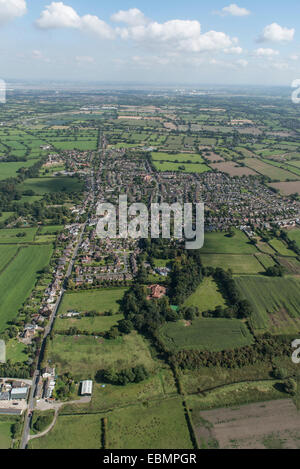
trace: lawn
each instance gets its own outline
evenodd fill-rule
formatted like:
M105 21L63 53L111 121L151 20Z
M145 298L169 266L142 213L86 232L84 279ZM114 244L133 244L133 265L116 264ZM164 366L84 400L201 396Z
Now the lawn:
M20 228L16 229L1 229L0 232L0 244L19 244L30 243L34 242L34 238L37 231L37 228ZM22 235L24 234L26 236L19 236L17 235Z
M249 331L243 322L235 319L195 319L190 325L185 321L179 321L175 323L166 323L160 330L160 337L167 349L173 352L181 350L198 350L219 351L228 350L248 345L252 343L253 339Z
M107 369L112 367L119 370L142 364L150 371L156 366L152 358L147 344L144 338L135 332L130 334L113 340L107 340L90 336L67 336L55 335L54 339L50 342L48 359L57 365L59 374L69 371L77 379L83 379L94 378L95 373L101 369Z
M20 187L21 192L31 190L37 195L43 195L48 193L67 192L69 193L74 192L79 192L83 189L83 184L78 178L66 177L54 177L50 178L34 178L25 180L23 184Z
M295 333L299 331L300 323L300 298L299 294L300 280L291 278L269 278L256 276L250 277L243 277L235 278L236 284L243 298L248 300L251 304L253 309L253 314L251 317L251 323L254 329L262 333L268 331L275 334L286 333Z
M251 244L247 236L243 232L239 230L234 230L235 234L232 238L226 233L221 232L217 232L205 233L204 240L204 245L200 252L206 254L211 253L234 254L253 254L258 251L255 246Z
M15 339L11 339L7 344L6 342L6 360L10 360L13 363L22 363L27 361L28 360L28 356L26 353L27 346L19 342Z
M221 306L225 306L225 301L216 284L212 278L205 277L202 283L192 295L188 298L184 304L185 307L192 306L196 306L201 313L210 310L215 310L216 307Z
M101 426L101 416L96 414L97 415L77 415L59 416L54 427L46 436L29 441L29 449L101 449L102 445L101 438L102 433Z
M11 447L12 441L11 426L15 423L15 419L3 416L0 416L0 450L10 449Z
M0 331L6 327L8 322L15 318L19 309L28 297L34 286L37 278L37 272L47 266L50 260L52 249L48 244L44 246L33 246L22 248L18 254L0 275L0 296L1 300L0 309Z
M69 318L60 318L56 319L55 324L55 331L66 331L73 326L82 332L87 331L90 333L92 332L96 333L107 332L121 320L124 318L123 314L115 314L112 316L101 316L91 317Z
M251 255L245 255L223 254L202 254L201 257L204 267L212 267L216 268L219 267L225 270L231 269L234 274L256 274L261 273L264 269L255 256Z
M63 314L71 310L75 310L79 312L86 312L96 310L98 313L102 313L111 310L114 312L119 312L119 302L123 297L127 289L125 288L112 288L110 289L106 289L87 291L76 293L66 293L63 298L59 311L59 314Z
M167 400L163 400L156 402L146 402L137 406L116 410L108 416L108 445L109 449L162 449L166 450L171 449L193 449L181 399L177 398Z

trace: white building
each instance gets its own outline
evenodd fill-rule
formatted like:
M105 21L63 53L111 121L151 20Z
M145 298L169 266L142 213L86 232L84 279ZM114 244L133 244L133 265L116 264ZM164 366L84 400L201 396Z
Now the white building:
M92 395L93 383L91 380L86 380L81 382L81 395L87 395L91 396Z

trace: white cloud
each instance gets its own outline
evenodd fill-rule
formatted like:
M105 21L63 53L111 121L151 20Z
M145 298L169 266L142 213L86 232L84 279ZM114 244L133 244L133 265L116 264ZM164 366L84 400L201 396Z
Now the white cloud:
M35 23L38 28L43 29L71 28L90 32L104 38L113 38L114 36L112 28L107 24L96 16L86 15L81 18L73 8L61 2L52 2L50 5L46 6L45 10L43 10L40 17Z
M299 55L295 54L293 54L289 56L290 60L294 61L298 61L299 59Z
M235 63L239 66L244 68L247 67L248 63L248 61L244 59L241 59L239 60Z
M269 48L259 48L255 50L254 53L257 57L273 57L279 55L279 51Z
M118 23L124 23L133 26L143 25L147 23L148 21L144 14L138 9L136 8L131 8L133 9L125 10L127 11L121 10L111 16L111 21Z
M233 47L226 49L224 49L224 52L227 54L235 54L239 55L243 53L243 49L241 47L237 46L238 47Z
M283 27L276 23L272 23L264 28L263 32L260 38L260 41L282 42L288 42L293 40L295 34L295 30L294 28L290 29Z
M220 14L221 16L228 15L234 16L241 17L247 16L251 14L251 12L245 8L240 7L236 4L230 4L230 5L225 7L220 11L215 12L216 14Z
M4 24L18 17L20 17L24 15L27 11L26 1L24 0L0 0L0 25Z

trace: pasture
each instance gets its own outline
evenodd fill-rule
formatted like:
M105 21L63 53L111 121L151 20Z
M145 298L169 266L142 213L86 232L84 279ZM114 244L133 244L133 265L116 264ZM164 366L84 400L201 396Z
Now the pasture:
M284 242L278 239L275 238L269 241L269 245L280 255L286 257L297 257L297 254L293 251L288 248Z
M64 296L59 310L59 314L64 314L71 310L75 310L79 312L86 312L95 310L99 313L103 313L107 311L111 310L115 313L119 311L119 302L123 297L127 289L125 288L109 288L105 289L86 291L75 293L66 293Z
M108 416L108 445L109 449L166 449L193 449L187 424L185 419L183 406L180 397L171 399L145 403L132 407L116 410Z
M160 328L160 337L166 348L172 352L183 350L199 350L218 351L229 350L249 345L253 342L253 338L243 322L235 319L195 319L190 324L182 320L175 323L167 323Z
M202 174L202 173L210 171L210 169L206 164L202 163L196 164L198 163L177 163L165 162L153 161L154 165L157 171L164 172L176 172L193 173L197 173Z
M37 228L18 228L16 229L1 229L0 232L0 245L3 244L20 244L33 243L37 230ZM9 247L4 248L9 250Z
M296 180L300 177L286 170L277 167L267 163L255 158L247 158L243 161L246 165L246 166L263 175L268 177L274 181L281 181Z
M201 253L208 254L213 254L217 253L224 254L253 254L258 251L255 246L251 244L247 236L243 232L239 230L234 230L235 235L231 238L227 233L217 232L213 232L205 233L204 240L204 245L202 249L201 248Z
M81 333L86 331L89 333L100 333L109 331L112 327L117 325L118 321L122 320L124 318L123 314L115 314L112 316L107 316L85 317L85 316L77 318L57 318L55 322L55 331L67 331L71 328L74 327L80 331Z
M49 193L65 192L70 193L75 192L79 192L83 189L83 184L78 178L74 177L52 177L48 178L33 178L25 180L20 186L21 192L31 190L37 195L43 195Z
M35 164L38 160L39 159L32 159L27 161L13 162L0 162L0 181L3 180L10 178L16 178L18 174L18 171L22 168L29 168Z
M201 257L204 267L212 267L216 268L219 267L225 270L231 269L234 274L256 274L262 272L264 272L264 268L258 260L255 255L245 255L223 254L202 254Z
M193 294L188 298L184 304L185 307L193 306L197 307L201 313L210 310L214 310L218 306L225 306L225 301L216 284L212 278L208 278L206 277L201 284Z
M67 336L55 335L54 339L50 341L48 359L57 366L60 375L68 371L77 379L81 379L94 378L96 372L101 369L113 368L117 370L125 369L136 365L143 364L149 371L153 370L155 364L152 358L146 342L144 338L135 332L130 334L113 340L107 340L102 338L91 336Z

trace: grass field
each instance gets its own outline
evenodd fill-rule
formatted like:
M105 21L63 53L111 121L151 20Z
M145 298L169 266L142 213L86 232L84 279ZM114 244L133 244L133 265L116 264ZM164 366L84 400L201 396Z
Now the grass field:
M190 326L184 321L179 321L175 323L166 323L160 330L160 336L166 347L169 351L190 350L201 350L216 351L229 350L251 344L253 339L246 326L240 320L218 319L195 319Z
M19 342L15 339L11 339L7 344L6 342L6 360L10 360L13 363L22 363L27 361L28 360L28 356L26 353L26 345L23 344Z
M201 257L204 266L207 267L211 266L215 268L218 267L222 268L225 270L231 269L234 274L256 274L260 273L265 270L254 255L245 255L223 254L202 254Z
M279 181L296 180L300 177L288 171L264 162L256 158L247 158L242 161L249 167L259 173L268 177L274 181Z
M32 440L29 444L29 449L101 449L102 445L101 440L101 436L102 432L101 427L101 416L97 414L95 415L79 415L59 416L54 427L46 436Z
M72 375L78 379L83 379L94 378L95 373L100 369L114 368L119 370L131 367L140 364L144 364L147 369L152 370L154 365L147 343L141 336L134 332L130 334L113 340L107 340L90 336L66 336L56 335L50 343L48 358L57 365L59 374L69 371Z
M12 439L11 428L12 424L15 423L15 419L14 419L10 417L1 416L0 414L0 450L10 449L12 443Z
M18 229L1 229L0 232L0 244L21 244L34 242L34 238L37 231L37 228L20 228ZM17 236L24 233L25 235L26 236L19 237Z
M191 449L193 448L184 414L182 403L179 397L167 400L162 400L158 402L151 402L128 408L116 410L108 416L108 449Z
M242 297L246 299L251 303L254 312L250 320L253 328L259 332L269 331L275 334L286 333L291 333L299 331L300 323L300 301L299 290L300 284L299 280L291 278L270 278L255 276L251 277L245 277L235 278L236 284L241 293Z
M6 163L1 162L0 165L0 181L3 180L10 178L14 178L16 177L18 173L17 173L20 168L28 168L34 165L38 160L39 159L30 159L32 160L21 162L10 162Z
M269 269L267 268L272 267L275 265L275 262L272 257L266 254L260 253L259 253L254 256L257 258L257 259L262 265L265 269Z
M59 311L59 314L63 314L71 310L75 310L81 312L86 312L94 310L101 313L111 310L114 312L119 312L119 301L123 298L126 288L113 288L111 289L105 289L88 291L76 293L66 293L63 298Z
M290 240L295 241L298 247L300 248L300 229L298 228L288 231L288 236Z
M16 246L6 246L0 245L0 272L4 269L7 264L8 264L17 253L18 251L18 247Z
M22 191L32 190L37 195L43 195L49 193L65 192L69 193L74 192L79 192L83 189L83 184L78 178L64 177L53 177L51 178L34 178L25 180L23 184L20 186L20 190Z
M48 245L43 246L33 246L22 248L16 257L7 267L4 272L0 275L0 296L1 300L0 309L0 331L6 327L8 321L14 319L17 315L18 310L29 295L36 282L37 272L48 265L51 255L52 247Z
M160 163L159 161L153 161L154 165L157 171L161 171L172 172L196 173L197 173L201 174L205 172L210 171L210 169L206 164L202 163L198 164L194 163L188 164L190 163L172 163L167 161L167 162Z
M282 256L293 257L297 257L297 254L293 251L289 249L288 248L281 240L275 238L275 239L270 240L269 243L272 248Z
M235 234L233 237L229 237L226 233L217 232L205 233L204 241L204 245L200 252L206 254L210 253L235 254L253 254L258 251L255 246L250 243L248 238L243 232L239 230L235 230Z
M203 158L199 155L197 154L185 153L181 153L175 154L158 152L154 152L153 151L152 156L153 161L164 161L175 162L186 163L189 161L193 163L202 163L204 162Z
M200 312L204 312L210 310L214 310L218 306L225 306L225 301L216 284L212 278L205 277L202 283L192 295L188 298L184 304L184 306L197 306Z
M70 327L75 327L82 332L86 331L90 332L94 332L98 333L107 331L117 324L117 322L124 318L123 314L115 314L112 316L82 317L77 319L78 318L60 318L56 319L55 324L55 331L67 331Z

